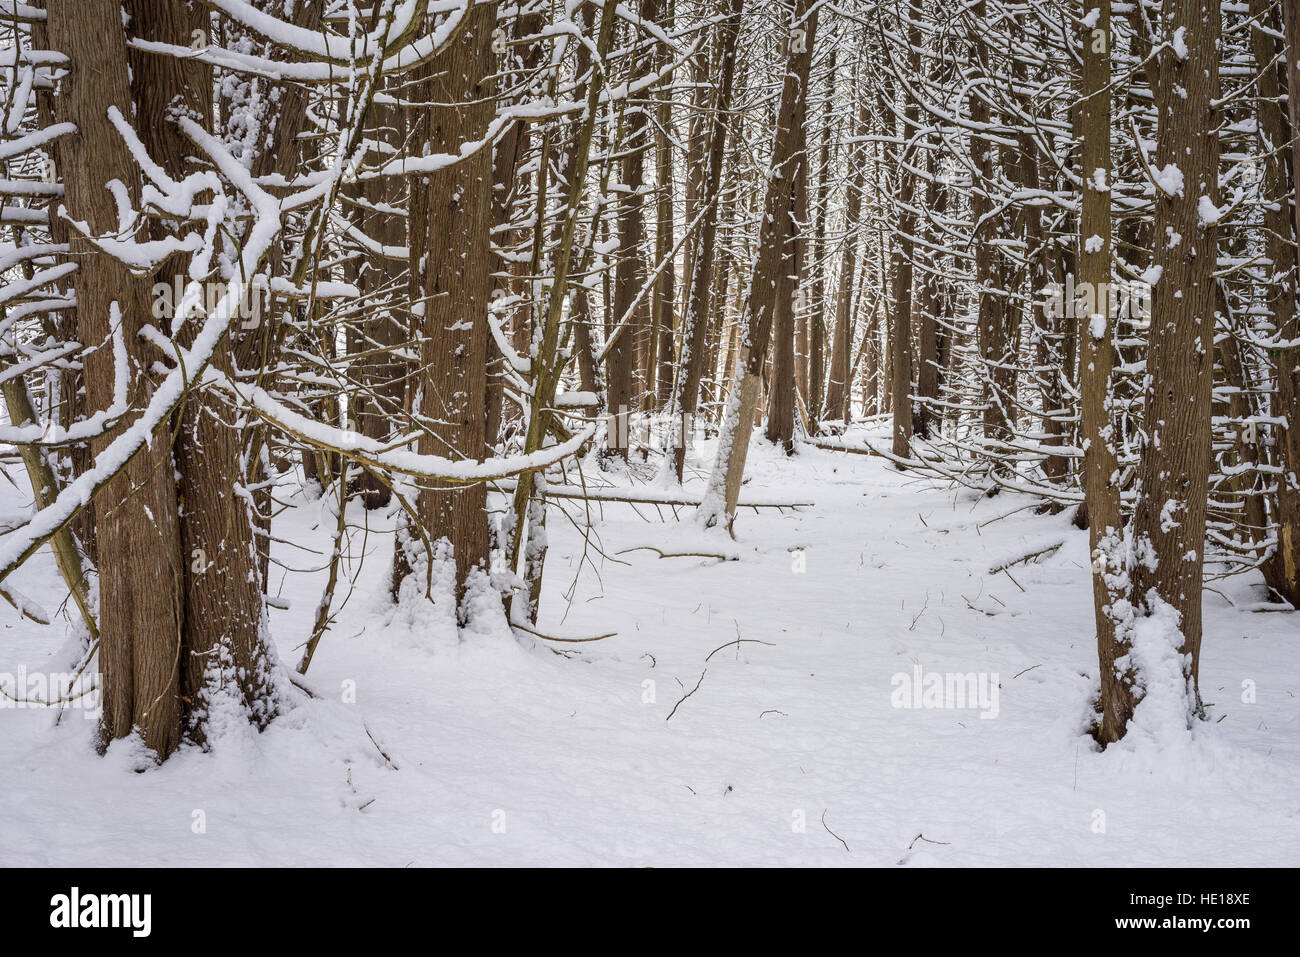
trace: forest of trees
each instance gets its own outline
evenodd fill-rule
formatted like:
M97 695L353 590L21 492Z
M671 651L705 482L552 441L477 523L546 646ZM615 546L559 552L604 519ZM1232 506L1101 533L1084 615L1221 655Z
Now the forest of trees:
M80 0L0 0L4 102L0 316L1 467L35 502L0 513L0 597L29 620L53 618L8 578L39 552L52 551L89 670L101 675L103 742L136 733L161 761L186 741L203 744L210 712L236 704L258 728L272 723L330 627L346 586L345 541L362 534L349 501L399 516L389 557L393 601L428 601L435 575L453 574L460 623L491 613L539 640L549 501L600 497L574 463L641 477L644 502L677 507L711 536L743 535L746 454L758 443L882 456L903 471L987 493L1030 493L1044 513L1069 510L1090 535L1097 649L1100 677L1096 738L1119 741L1140 698L1131 646L1145 627L1177 630L1191 715L1198 711L1203 591L1225 576L1261 574L1274 601L1300 607L1300 322L1297 318L1300 8L1293 0ZM301 660L280 663L272 648L273 544L286 481L338 502L321 597ZM884 442L844 434L861 422L884 424ZM716 440L716 458L691 465L698 439ZM680 484L693 466L708 472L702 495Z

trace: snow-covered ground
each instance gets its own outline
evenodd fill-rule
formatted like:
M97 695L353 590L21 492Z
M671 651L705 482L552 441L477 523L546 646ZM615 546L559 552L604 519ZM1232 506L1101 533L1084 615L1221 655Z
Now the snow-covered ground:
M735 544L644 506L593 505L588 565L577 526L554 512L540 630L572 636L617 631L602 642L561 645L512 637L498 621L459 635L442 608L386 604L391 535L370 535L357 589L320 646L306 681L318 697L293 692L289 709L262 735L235 722L218 734L210 754L190 749L144 774L125 743L101 759L92 750L93 721L39 710L0 710L0 865L582 865L1300 865L1300 619L1289 613L1258 613L1259 583L1237 578L1206 594L1201 684L1210 719L1188 732L1139 725L1124 743L1100 754L1085 733L1096 672L1085 534L1007 494L983 499L898 472L879 459L806 448L790 461L756 443L747 491L817 503L797 513L743 512ZM61 670L67 658L64 620L44 628L22 620L0 606L0 672ZM281 658L295 663L322 587L322 574L287 576L290 609L270 611ZM325 550L332 525L328 503L297 497L275 534L309 549ZM971 676L977 694L961 708L898 707L929 676ZM48 551L19 571L13 583L50 609L61 600ZM990 567L1064 539L1057 552L993 575ZM319 553L279 544L276 557L299 568L321 563ZM667 551L728 551L739 560L659 557L646 544ZM582 503L566 502L570 515L584 523Z

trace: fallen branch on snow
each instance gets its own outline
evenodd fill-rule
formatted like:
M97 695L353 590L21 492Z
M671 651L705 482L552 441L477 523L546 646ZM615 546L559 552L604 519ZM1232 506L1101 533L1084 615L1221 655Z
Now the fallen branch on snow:
M1055 543L994 566L990 567L989 574L996 574L1010 567L1057 551L1065 544L1064 540Z

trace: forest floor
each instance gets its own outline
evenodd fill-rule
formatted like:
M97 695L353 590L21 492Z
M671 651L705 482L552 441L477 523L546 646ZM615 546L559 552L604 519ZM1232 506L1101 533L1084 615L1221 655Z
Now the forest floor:
M292 692L285 712L261 735L237 721L220 723L210 753L187 748L159 768L133 774L140 756L120 742L102 760L93 753L93 722L70 710L57 726L49 709L0 711L0 865L1197 865L1300 865L1300 617L1259 611L1263 588L1255 578L1233 578L1206 592L1201 684L1208 719L1191 730L1141 720L1124 743L1099 753L1086 733L1096 675L1086 533L1008 493L988 498L898 472L881 459L806 448L789 460L756 443L745 491L816 504L799 512L743 511L733 542L645 506L591 505L592 564L583 563L582 503L565 502L574 523L553 512L540 629L558 635L618 633L597 643L561 644L513 637L498 618L461 633L443 610L417 601L394 609L385 599L392 535L369 535L357 588L322 641L306 681L317 697ZM71 653L62 618L49 628L18 620L7 605L0 609L0 672L62 670ZM318 564L333 524L328 502L298 496L276 524L276 557L299 568ZM286 577L289 611L271 609L271 624L282 661L296 664L325 580L319 572ZM904 692L934 676L971 675L982 695L944 707L902 707ZM50 609L61 600L48 551L16 573L14 584ZM642 545L669 551L724 551L738 559L660 558ZM1058 550L992 575L989 568L1063 540ZM390 528L392 519L371 513L371 527Z

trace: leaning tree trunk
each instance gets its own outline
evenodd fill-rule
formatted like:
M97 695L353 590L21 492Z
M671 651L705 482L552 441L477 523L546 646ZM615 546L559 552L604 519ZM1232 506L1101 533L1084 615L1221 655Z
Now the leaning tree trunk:
M74 602L78 607L89 641L93 643L99 639L99 631L89 579L90 563L83 559L82 547L70 526L54 531L50 538L50 544L57 568ZM45 451L39 444L25 444L18 447L25 468L36 508L44 508L55 499L59 489L59 483ZM23 375L15 375L6 379L0 387L10 422L16 425L38 422L38 416ZM8 373L16 364L7 359L0 362L0 372Z
M725 520L729 529L734 519L768 349L780 275L785 256L783 239L788 227L792 195L790 184L796 177L797 164L807 161L797 150L801 136L796 124L806 113L807 91L818 16L812 0L794 0L788 42L788 55L778 112L758 246L741 317L741 355L719 438L717 458L706 494L699 511L706 526Z

